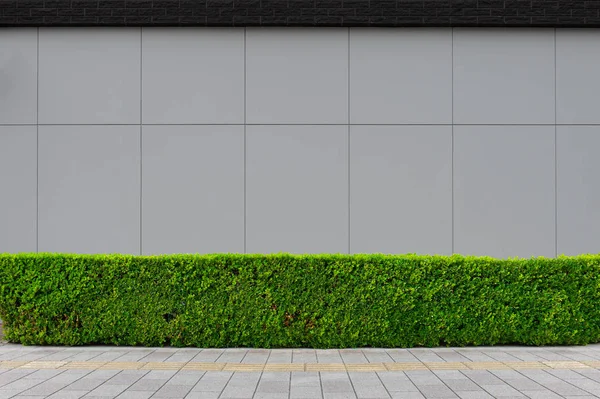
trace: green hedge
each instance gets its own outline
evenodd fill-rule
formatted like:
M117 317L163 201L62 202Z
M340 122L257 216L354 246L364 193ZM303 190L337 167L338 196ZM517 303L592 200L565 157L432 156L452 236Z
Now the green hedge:
M461 256L311 255L182 255L147 257L115 255L1 254L0 259L0 317L4 322L6 339L18 343L65 345L104 344L158 346L163 345L209 347L312 347L317 348L446 346L512 344L542 345L549 344L584 344L600 341L600 256L591 256L502 260Z

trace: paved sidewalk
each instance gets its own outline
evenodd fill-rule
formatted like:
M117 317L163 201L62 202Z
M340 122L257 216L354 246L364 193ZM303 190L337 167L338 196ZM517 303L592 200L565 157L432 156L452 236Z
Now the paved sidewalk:
M105 346L81 347L29 347L7 344L0 346L0 398L44 398L67 399L83 398L110 399L186 398L191 399L231 398L311 398L539 398L600 398L600 344L581 347L508 347L326 350L200 349L109 347Z

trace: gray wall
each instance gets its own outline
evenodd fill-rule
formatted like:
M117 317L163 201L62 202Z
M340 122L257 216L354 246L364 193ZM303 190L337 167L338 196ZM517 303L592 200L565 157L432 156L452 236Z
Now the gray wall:
M600 30L508 29L415 29L105 28L15 29L0 30L0 252L37 251L91 253L260 252L365 252L492 255L497 257L569 254L600 252L600 111Z

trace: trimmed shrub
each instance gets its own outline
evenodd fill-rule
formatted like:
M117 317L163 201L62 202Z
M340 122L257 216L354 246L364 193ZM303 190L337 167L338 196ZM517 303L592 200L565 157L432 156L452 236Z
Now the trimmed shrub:
M2 254L0 258L0 316L4 323L6 338L16 343L64 345L105 344L157 346L165 345L207 347L310 347L314 348L448 346L514 344L538 345L585 344L600 341L600 256L590 256L499 260L485 257L389 255L237 255L231 254L152 256L34 254Z

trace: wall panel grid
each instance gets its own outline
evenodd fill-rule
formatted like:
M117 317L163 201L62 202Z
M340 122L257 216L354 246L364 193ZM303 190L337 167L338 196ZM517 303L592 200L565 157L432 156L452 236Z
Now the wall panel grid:
M600 139L600 77L595 67L600 61L600 29L397 28L13 28L0 31L0 235L0 252L45 251L96 253L297 252L471 254L497 256L551 256L598 251L592 238L600 234L600 165L592 152Z

